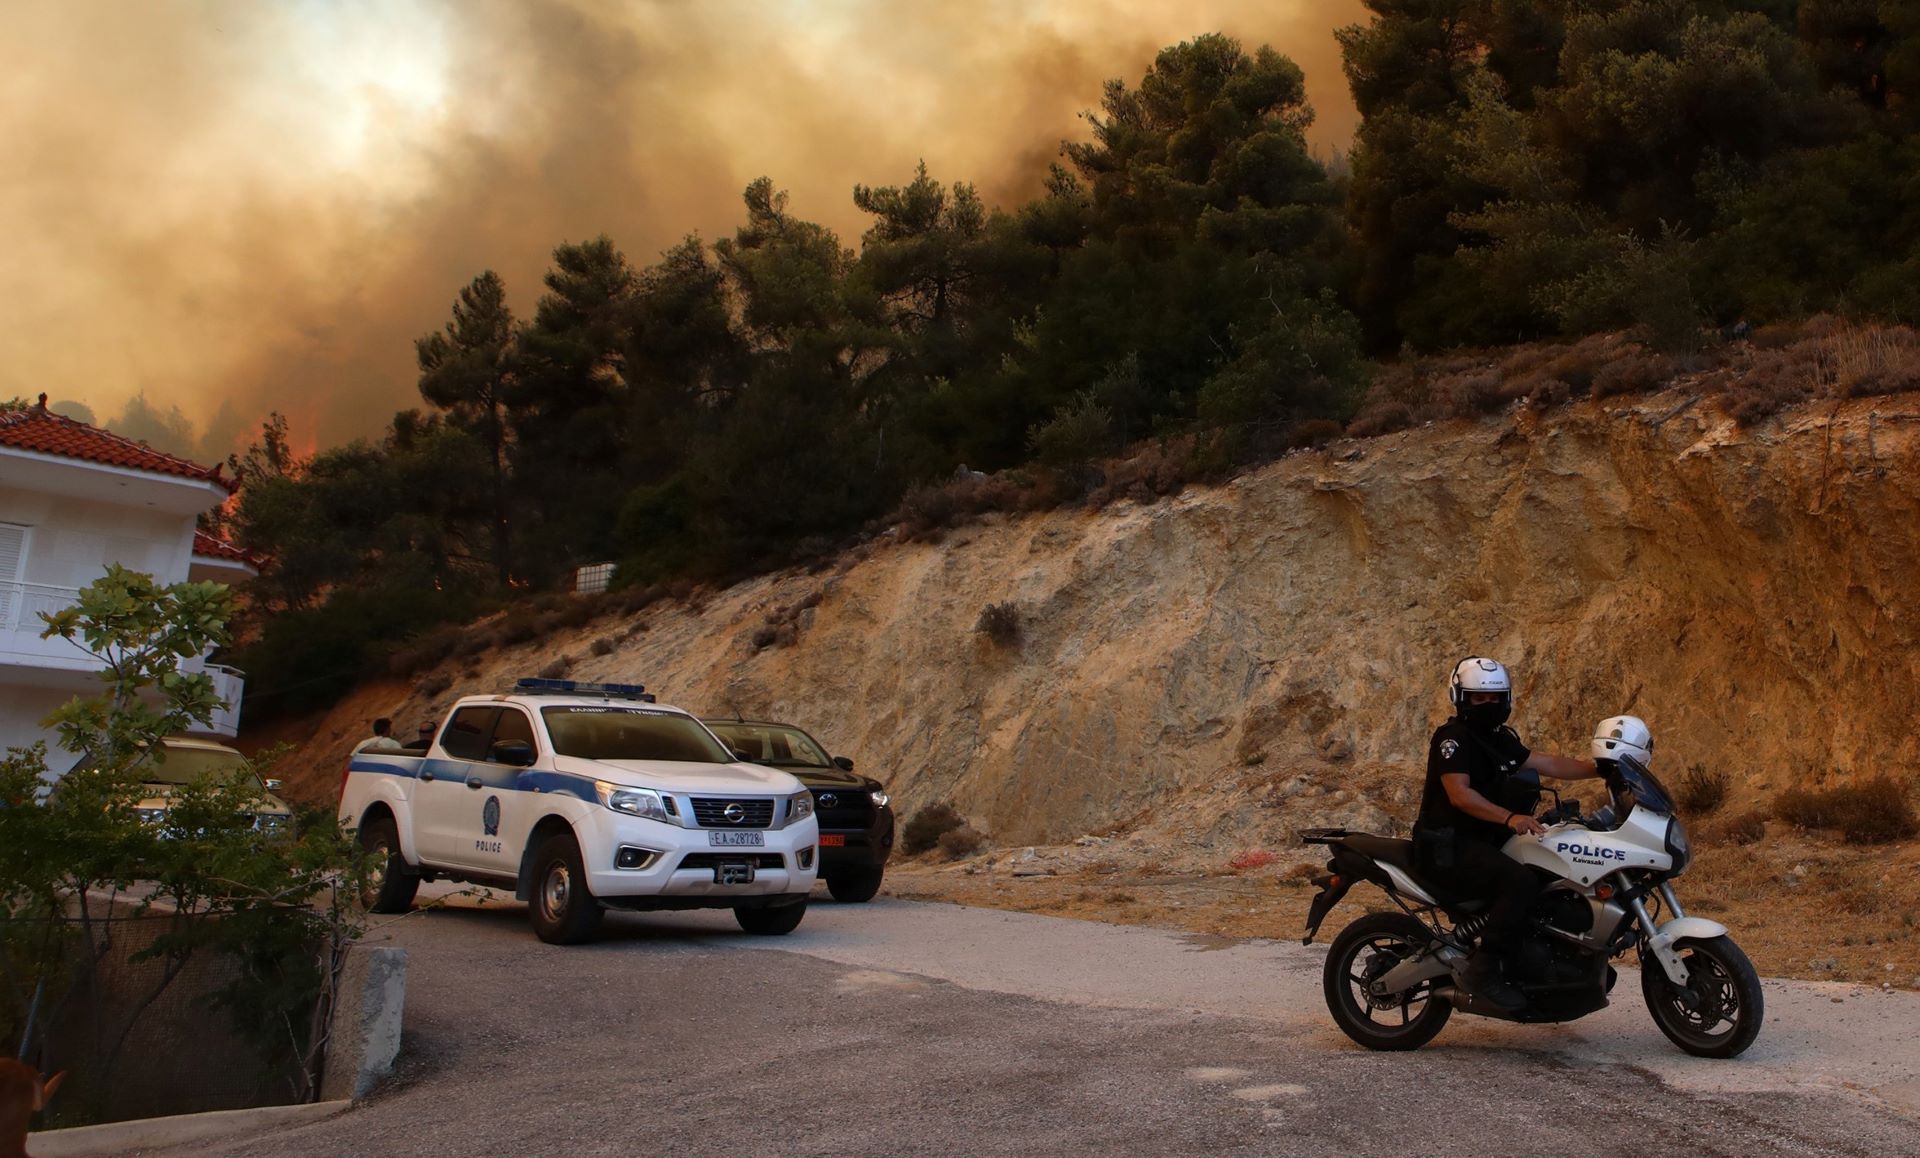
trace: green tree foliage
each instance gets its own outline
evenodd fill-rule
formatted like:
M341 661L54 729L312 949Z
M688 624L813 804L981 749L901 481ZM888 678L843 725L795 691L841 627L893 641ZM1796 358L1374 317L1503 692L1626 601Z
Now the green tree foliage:
M1210 34L1163 49L1138 79L1111 79L1031 201L993 208L973 185L917 168L900 183L854 186L851 200L871 218L857 247L799 214L770 177L745 188L738 228L711 244L690 236L644 266L603 237L558 246L529 321L517 322L500 279L487 272L460 291L447 325L417 342L423 409L398 414L382 438L296 459L279 425L236 467L246 481L232 533L270 556L255 599L271 615L244 657L262 694L322 701L410 634L523 586L559 587L579 564L618 559L623 582L732 575L809 556L960 465L990 471L1036 464L1060 479L1090 477L1089 462L1150 437L1221 470L1314 439L1353 415L1369 351L1433 349L1621 329L1664 351L1693 351L1722 323L1828 310L1906 320L1920 319L1920 145L1920 7L1904 0L1369 0L1372 20L1337 33L1361 121L1347 169L1336 179L1309 152L1302 71L1275 51Z
M517 334L502 280L488 270L461 291L445 329L425 336L416 342L416 355L421 374L419 390L424 399L444 413L447 423L478 440L486 455L490 469L489 487L492 561L498 581L504 586L510 579L512 562L506 469L508 434L504 416L505 399L514 393L513 343Z
M277 833L258 830L254 821L262 786L254 769L178 787L162 821L145 821L137 811L149 765L162 758L166 736L206 722L218 705L209 676L181 670L182 662L226 641L233 600L224 585L192 582L162 588L149 576L112 565L70 608L45 616L44 636L64 638L99 660L105 686L100 695L73 699L48 718L59 738L65 775L50 775L45 745L9 750L0 763L0 1027L26 1058L37 1058L55 1027L88 1024L92 1041L61 1043L66 1057L84 1056L95 1069L77 1075L91 1099L107 1094L124 1045L144 1013L197 954L218 953L238 965L233 981L212 995L272 1065L292 1072L296 1098L310 1093L344 954L363 926L345 900L365 871L363 860L329 814ZM115 931L129 917L149 917L162 931L129 960L152 962L155 980L128 1012L107 1019L66 1017L72 1002L89 1000L97 972L125 950Z

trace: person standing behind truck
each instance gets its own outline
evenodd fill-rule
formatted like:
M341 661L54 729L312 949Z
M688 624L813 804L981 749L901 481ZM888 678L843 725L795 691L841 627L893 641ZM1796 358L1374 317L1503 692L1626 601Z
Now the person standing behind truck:
M385 716L372 721L372 730L374 735L362 741L353 748L352 753L357 754L367 751L400 751L403 746L399 741L391 737L391 720Z

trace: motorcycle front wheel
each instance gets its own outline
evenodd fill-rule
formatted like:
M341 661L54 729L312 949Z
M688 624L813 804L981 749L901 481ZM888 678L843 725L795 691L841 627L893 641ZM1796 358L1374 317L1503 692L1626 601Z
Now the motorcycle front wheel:
M1426 950L1433 936L1419 920L1401 913L1375 913L1360 918L1347 926L1331 945L1323 973L1323 986L1328 1007L1336 1024L1354 1041L1372 1050L1395 1051L1417 1049L1437 1035L1452 1013L1452 1005L1432 995L1434 981L1425 981L1404 993L1378 999L1367 992L1368 984L1392 968Z
M1642 960L1642 991L1650 1012L1662 1032L1683 1051L1695 1056L1720 1059L1731 1058L1745 1051L1757 1037L1764 1015L1764 1000L1758 975L1745 953L1727 936L1696 940L1683 940L1675 944L1690 977L1684 990L1674 985L1651 955Z

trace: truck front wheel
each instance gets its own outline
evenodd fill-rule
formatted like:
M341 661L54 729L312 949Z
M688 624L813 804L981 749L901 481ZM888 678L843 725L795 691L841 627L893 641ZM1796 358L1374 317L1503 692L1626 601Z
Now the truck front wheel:
M533 893L529 911L533 928L540 939L548 943L568 945L580 943L590 939L600 925L604 910L590 892L577 840L571 833L556 833L543 840L537 848L533 862Z
M803 901L772 907L735 907L734 912L737 921L743 930L750 934L768 936L785 935L797 928L805 914L807 902Z
M406 913L411 907L420 883L420 876L408 866L400 852L396 825L390 817L380 816L364 824L359 831L359 842L372 861L361 889L361 905L370 912L378 914Z

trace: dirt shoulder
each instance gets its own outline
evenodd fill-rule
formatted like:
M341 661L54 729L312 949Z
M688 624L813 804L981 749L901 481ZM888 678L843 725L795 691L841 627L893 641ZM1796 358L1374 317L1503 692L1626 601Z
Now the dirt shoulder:
M1305 878L1323 864L1303 848L1163 850L1136 839L1086 837L1071 845L991 849L963 859L947 860L938 852L894 861L884 891L901 898L942 901L1102 922L1176 929L1226 945L1247 938L1299 939L1313 890ZM1920 990L1920 841L1864 850L1794 833L1750 845L1704 847L1676 888L1688 913L1724 923L1763 975ZM1355 916L1388 903L1378 891L1362 885L1330 916L1319 937L1323 943Z

